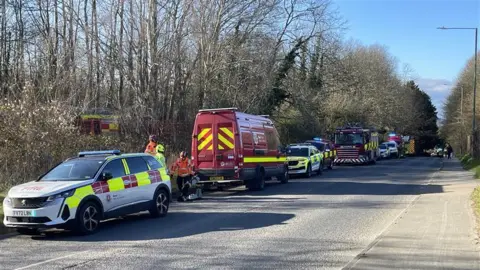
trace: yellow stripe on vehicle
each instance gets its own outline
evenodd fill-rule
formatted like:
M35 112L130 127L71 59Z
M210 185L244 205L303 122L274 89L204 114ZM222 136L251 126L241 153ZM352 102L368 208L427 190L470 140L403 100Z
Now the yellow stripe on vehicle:
M130 173L127 163L125 159L122 159L123 167L124 165L125 174L127 175L131 174Z
M198 150L202 150L204 148L211 142L213 138L212 134L211 134L199 145L198 146ZM211 150L209 146L208 150Z
M213 150L213 144L212 144L206 149L209 150Z
M150 175L146 172L136 173L137 183L138 186L143 186L151 184L150 177L149 179Z
M234 139L234 135L233 132L230 131L230 129L223 127L219 129L222 131L228 136L232 139Z
M200 133L199 133L197 137L198 139L199 140L203 138L211 129L212 128L204 128L206 129L202 129Z
M117 191L122 190L126 187L124 187L124 183L122 178L115 178L107 181L109 188L110 192L114 192Z
M233 149L234 147L234 145L219 133L216 135L218 135L218 139L230 149ZM220 148L220 143L219 146Z
M218 149L220 150L224 150L224 147L220 144L218 144Z
M169 175L167 173L165 168L162 168L158 170L160 173L162 181L169 181L170 179Z
M70 209L76 207L78 207L82 199L89 195L95 194L91 185L88 185L83 187L77 188L72 196L67 198L65 202L69 207Z
M244 163L248 163L265 162L263 163L272 162L283 162L287 161L287 158L285 157L275 158L277 157L244 157Z

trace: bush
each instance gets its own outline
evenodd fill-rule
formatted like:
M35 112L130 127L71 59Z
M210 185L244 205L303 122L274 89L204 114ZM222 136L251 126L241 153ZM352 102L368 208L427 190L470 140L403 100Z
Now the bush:
M0 126L0 191L13 185L33 180L56 164L82 150L120 149L124 151L130 151L134 143L126 143L115 136L98 136L82 135L74 124L75 112L70 108L60 103L54 102L47 104L31 104L25 100L11 102L4 102L0 104L0 116L4 124Z

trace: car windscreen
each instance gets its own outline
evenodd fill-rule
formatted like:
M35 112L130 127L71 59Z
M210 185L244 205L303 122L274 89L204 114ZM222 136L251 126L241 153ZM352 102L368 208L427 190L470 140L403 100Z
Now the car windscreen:
M58 165L41 178L40 177L40 181L77 181L81 180L92 179L105 161L101 159L74 159L72 160L66 161Z
M395 148L397 146L393 143L388 143L388 147L393 148Z
M381 146L380 144L380 149L387 149L387 146L383 144Z
M296 148L288 147L286 152L287 154L287 156L297 156L308 157L308 148Z

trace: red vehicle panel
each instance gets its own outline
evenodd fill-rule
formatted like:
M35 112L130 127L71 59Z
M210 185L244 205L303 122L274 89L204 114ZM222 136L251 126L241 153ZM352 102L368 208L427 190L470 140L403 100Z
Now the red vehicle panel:
M253 183L260 178L283 177L287 167L286 157L281 148L278 134L272 121L265 117L247 114L239 112L234 108L220 109L202 110L197 114L192 136L192 157L196 172L199 176L202 183L218 183L224 181L244 181Z

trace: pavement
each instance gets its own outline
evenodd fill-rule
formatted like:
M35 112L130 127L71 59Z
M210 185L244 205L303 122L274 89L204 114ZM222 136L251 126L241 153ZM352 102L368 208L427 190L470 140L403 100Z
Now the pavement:
M473 214L470 207L469 196L475 185L471 175L460 168L457 160L446 161L441 172L442 158L426 158L389 159L372 166L341 166L311 179L291 179L288 184L269 184L264 191L251 192L240 189L234 191L210 193L204 200L186 203L172 203L168 216L161 219L150 219L145 213L104 222L101 231L94 235L83 237L74 236L62 231L54 231L42 236L14 236L0 240L0 269L203 269L428 269L432 268L465 269L479 269L479 254L475 238Z
M480 269L480 249L478 243L475 218L470 197L473 190L478 184L474 179L471 172L465 171L456 159L444 159L443 169L430 177L429 185L437 185L442 186L444 192L422 194L412 202L392 225L348 265L345 269Z

